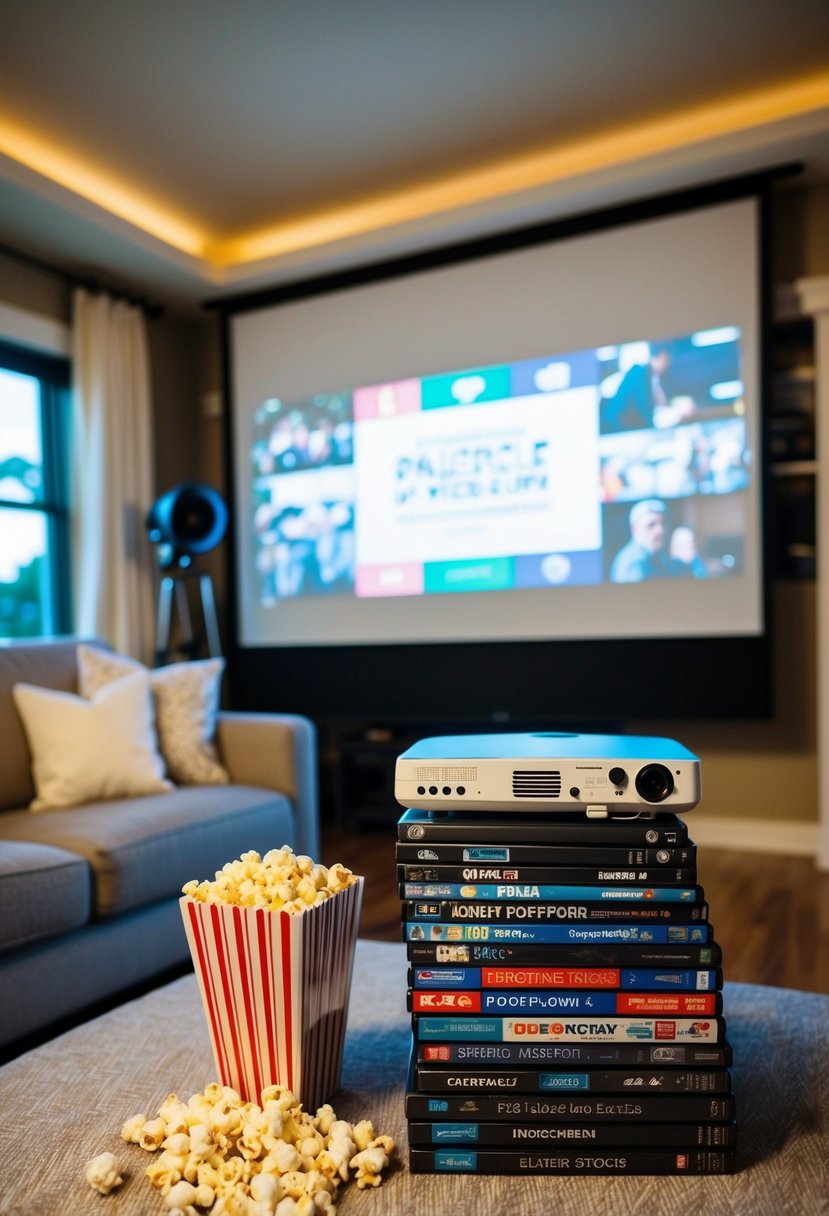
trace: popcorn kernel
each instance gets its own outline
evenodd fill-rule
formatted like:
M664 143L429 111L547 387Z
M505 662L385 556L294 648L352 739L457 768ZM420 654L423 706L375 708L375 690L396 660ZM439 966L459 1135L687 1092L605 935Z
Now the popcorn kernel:
M392 1137L375 1134L371 1121L363 1120L354 1125L338 1118L329 1103L319 1108L315 1114L306 1113L291 1091L280 1085L271 1085L261 1092L261 1106L243 1101L235 1090L212 1083L183 1103L172 1093L161 1106L158 1119L147 1121L142 1114L134 1116L123 1125L122 1136L153 1153L163 1149L144 1171L163 1197L168 1213L189 1216L316 1216L335 1216L337 1190L353 1176L359 1189L378 1187L395 1147ZM103 1154L87 1166L87 1180L104 1194L122 1181L113 1154ZM234 1130L231 1134L216 1133L215 1121ZM183 1110L187 1112L187 1131L179 1130Z
M286 911L292 914L300 914L310 907L316 907L334 894L346 889L357 880L353 872L339 862L329 868L304 855L296 856L290 846L284 845L278 850L269 850L263 858L255 851L244 852L240 859L228 862L216 873L213 881L191 879L182 888L183 893L196 901L234 906L264 908L271 911Z

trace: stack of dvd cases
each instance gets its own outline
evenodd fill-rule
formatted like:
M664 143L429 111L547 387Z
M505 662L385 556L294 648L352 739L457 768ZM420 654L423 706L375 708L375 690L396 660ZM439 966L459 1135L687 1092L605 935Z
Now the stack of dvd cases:
M592 822L583 815L474 815L407 810L399 820L396 853L409 965L408 1002L413 1021L412 1061L406 1103L412 1173L717 1174L734 1172L736 1125L722 998L721 950L714 940L703 889L697 884L696 851L683 821L673 815Z

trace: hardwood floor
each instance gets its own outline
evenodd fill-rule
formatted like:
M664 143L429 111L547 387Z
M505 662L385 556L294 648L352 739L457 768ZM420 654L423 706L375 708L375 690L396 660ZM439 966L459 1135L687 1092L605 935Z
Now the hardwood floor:
M829 993L829 874L817 871L811 859L700 847L698 854L698 881L705 891L715 937L723 949L723 967L726 980ZM365 938L400 941L400 903L397 889L393 826L351 833L323 824L322 859L327 865L339 860L367 878L360 932Z

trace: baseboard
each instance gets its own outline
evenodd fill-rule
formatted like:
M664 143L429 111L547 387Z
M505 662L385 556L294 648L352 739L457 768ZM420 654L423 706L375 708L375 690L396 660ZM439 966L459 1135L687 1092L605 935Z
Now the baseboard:
M781 855L817 857L819 825L815 823L779 820L709 816L696 816L692 814L687 817L689 833L695 843L702 846Z

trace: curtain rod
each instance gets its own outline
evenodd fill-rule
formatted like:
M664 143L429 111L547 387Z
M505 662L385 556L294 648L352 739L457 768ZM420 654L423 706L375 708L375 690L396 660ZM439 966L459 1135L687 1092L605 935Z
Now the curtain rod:
M69 286L83 288L95 294L105 293L116 299L140 308L149 319L159 319L164 313L163 307L142 296L112 287L91 274L83 275L64 268L0 242L0 254L8 257L60 280Z

